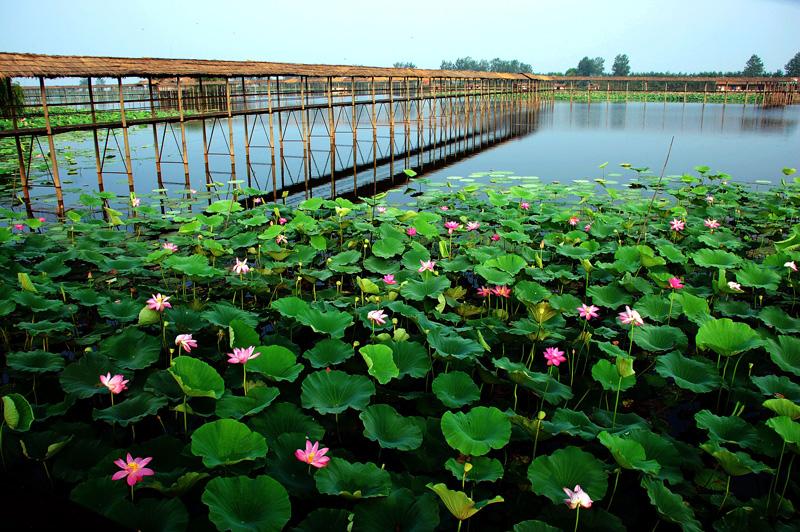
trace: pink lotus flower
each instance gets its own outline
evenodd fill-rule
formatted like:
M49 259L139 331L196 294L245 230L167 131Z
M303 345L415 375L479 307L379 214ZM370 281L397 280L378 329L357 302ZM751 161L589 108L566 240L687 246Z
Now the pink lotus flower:
M417 230L413 227L409 227L406 231L407 235L412 237L416 235L417 234Z
M392 285L397 284L393 274L385 274L383 278L384 283L388 285Z
M233 272L239 275L243 275L249 272L250 268L247 264L247 257L242 261L235 257L235 263L232 267Z
M43 217L40 217L36 219L40 222L43 223L47 220Z
M287 222L288 221L287 218L283 217L279 217L278 221L279 225L285 225Z
M168 242L164 242L162 246L162 248L171 252L177 252L178 250L178 246L173 243Z
M586 508L586 509L590 508L593 502L588 493L584 492L580 486L581 485L576 485L574 491L564 487L563 490L566 494L568 498L563 501L572 509L576 509L579 507Z
M322 468L328 465L331 457L325 456L329 449L330 448L319 448L319 442L314 442L313 446L309 440L306 440L306 444L305 451L298 449L295 452L295 457L302 462L306 463L317 468Z
M468 222L466 227L467 231L472 231L476 230L480 227L480 223L478 222Z
M379 214L382 214L386 212L386 207L380 206L376 209Z
M256 197L253 199L253 203L257 205L257 204L261 204L263 202L262 198L258 197Z
M190 189L190 193L192 194L196 194L198 193L196 189Z
M564 352L560 350L556 347L550 347L544 350L544 356L547 361L548 366L558 366L567 360L564 356Z
M487 287L479 287L477 291L478 295L485 298L490 296L492 293L492 289L491 289Z
M114 460L114 464L121 468L121 471L116 472L112 477L112 480L118 480L127 477L127 484L132 487L137 483L143 480L144 476L151 476L155 474L153 470L144 466L149 464L153 457L140 458L140 457L133 458L129 452L125 460L121 459Z
M720 227L720 223L715 219L707 219L703 222L705 226L711 229L715 229Z
M529 210L530 206L531 205L527 202L521 202L520 204L520 208L523 210Z
M14 228L21 231L25 229L25 225L23 224L14 224Z
M498 241L502 238L501 237L499 234L495 233L490 237L492 241Z
M167 301L170 299L170 296L163 296L159 293L155 295L151 295L151 298L147 302L147 306L150 310L154 310L159 312L163 312L167 308L172 308L172 304Z
M784 266L795 272L799 271L798 270L798 268L794 261L789 261L784 264Z
M374 324L383 325L386 323L386 319L388 315L384 313L382 309L379 309L368 312L367 317Z
M100 382L113 394L118 394L127 389L126 385L130 380L125 380L123 375L117 374L112 377L110 373L105 374L107 375L100 375Z
M227 355L229 358L227 362L231 364L246 364L250 360L257 358L262 353L258 352L254 352L256 346L250 346L246 348L234 348L232 353L228 353Z
M280 244L284 244L288 243L288 240L286 236L282 234L281 234L276 237L276 243L280 245Z
M138 198L132 198L131 201L132 206L135 208L139 207L140 205L141 200Z
M426 261L420 260L420 264L421 264L420 268L418 270L419 273L421 273L427 270L427 271L434 272L434 267L436 263L436 262L432 260Z
M580 218L576 216L571 216L573 217L570 217L568 222L570 226L575 226L579 223L580 219Z
M198 346L197 341L193 339L192 334L181 334L176 336L175 341L175 345L178 346L186 352L188 353L191 352L192 348L196 348Z
M730 290L739 292L743 292L743 291L740 284L732 281L731 281L727 283Z
M453 221L449 221L444 224L446 229L448 230L448 234L452 234L453 232L461 227L461 224L458 223Z
M585 232L589 232L591 229L592 225L589 223L584 226L584 230Z
M449 209L449 207L447 206L441 206L440 209L442 211L448 211Z
M509 298L511 294L511 289L504 285L500 286L495 286L492 290L493 294L500 297Z
M681 279L674 277L673 277L668 280L669 286L669 288L674 289L680 289L684 288L684 286L681 281Z
M585 318L587 321L593 318L599 317L599 307L593 305L589 305L583 304L577 309L581 318Z
M670 223L670 227L672 231L678 232L683 230L685 227L685 222L679 219L673 219Z
M633 326L640 326L644 323L638 311L632 309L626 305L626 311L619 313L619 320L624 324L630 324Z

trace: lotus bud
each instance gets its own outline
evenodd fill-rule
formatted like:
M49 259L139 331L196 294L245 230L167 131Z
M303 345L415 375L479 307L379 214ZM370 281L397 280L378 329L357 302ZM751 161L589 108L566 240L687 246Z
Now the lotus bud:
M545 243L544 238L540 243L540 249L544 249L545 245Z
M88 353L93 352L93 348L91 347L86 347L84 350L85 353Z
M340 286L342 285L342 281L341 280L337 280L336 282L336 286Z
M391 321L393 325L397 325L398 321L398 319L393 317Z
M465 474L469 472L473 469L473 465L470 463L468 462L464 464L464 470Z
M537 419L540 420L540 421L545 419L546 415L547 414L543 411L539 411L537 415Z
M360 342L358 341L354 341L353 343L353 347L356 348L360 346Z
M332 258L328 257L330 258L327 258L326 262L329 263L333 262L332 261Z
M369 244L369 239L364 239L364 244Z
M629 377L635 375L635 371L633 369L633 358L617 357L616 361L616 365L617 369L619 375L623 378Z

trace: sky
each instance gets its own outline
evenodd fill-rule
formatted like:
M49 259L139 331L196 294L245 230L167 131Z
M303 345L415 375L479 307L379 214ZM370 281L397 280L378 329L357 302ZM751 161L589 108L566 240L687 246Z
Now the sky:
M405 0L398 2L347 0L218 0L40 0L27 2L0 0L0 51L60 54L273 61L284 62L389 66L396 61L411 61L421 68L439 68L441 61L460 57L516 59L531 64L535 72L561 72L576 65L583 56L604 56L609 71L615 54L627 53L633 71L739 71L753 53L760 55L769 73L783 67L800 48L800 0L563 0L558 2L534 0Z

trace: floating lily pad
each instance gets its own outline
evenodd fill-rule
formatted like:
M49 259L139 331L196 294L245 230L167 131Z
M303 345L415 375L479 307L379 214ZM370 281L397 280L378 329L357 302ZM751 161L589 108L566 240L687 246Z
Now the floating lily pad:
M20 371L32 373L44 373L58 371L64 368L65 365L64 358L59 355L39 350L35 351L7 353L7 365L11 368Z
M215 477L207 484L201 499L209 508L209 517L219 530L230 530L236 532L250 531L254 530L276 532L282 530L291 517L291 506L288 494L281 484L267 475L260 475L252 479L244 476L232 477Z

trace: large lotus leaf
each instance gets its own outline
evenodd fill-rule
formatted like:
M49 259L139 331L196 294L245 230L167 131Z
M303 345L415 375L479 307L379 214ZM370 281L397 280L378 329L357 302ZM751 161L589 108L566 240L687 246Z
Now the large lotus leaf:
M92 413L92 418L96 420L104 421L110 424L118 424L123 427L135 423L149 416L154 415L169 402L166 397L153 395L148 393L138 393L130 398L102 410L94 409Z
M57 371L63 369L65 364L64 358L56 354L47 352L40 350L35 351L8 353L6 360L8 367L20 371L32 373L43 373Z
M333 310L325 312L310 307L301 311L297 318L303 324L311 327L315 332L328 334L333 338L343 338L345 330L353 324L353 317L350 313Z
M674 484L680 484L684 479L681 468L687 465L693 457L687 455L686 448L680 448L667 437L656 434L647 429L634 429L623 433L625 438L638 442L644 449L647 459L657 462L660 466L659 473L653 476Z
M610 434L605 431L598 433L598 440L609 450L616 461L622 468L639 470L649 474L657 474L660 469L659 463L647 457L644 447L638 442L634 440Z
M688 319L697 324L700 325L711 319L711 315L709 305L706 299L690 294L687 292L682 292L675 299L676 302L680 302L683 312L687 317Z
M370 462L366 463L352 463L340 458L333 457L326 467L315 474L315 480L318 491L322 494L342 496L349 499L357 499L388 496L391 491L392 485L389 473Z
M720 250L714 250L706 248L693 253L691 256L692 261L699 266L708 268L721 269L729 269L737 266L743 261L738 255Z
M401 288L400 293L404 298L416 301L422 301L426 298L437 299L446 289L450 287L450 282L448 278L444 276L437 276L433 275L421 280L410 280Z
M730 442L745 447L756 448L759 444L759 439L754 427L741 418L736 416L716 416L708 410L701 410L694 415L698 427L709 431L709 435L712 440L723 442Z
M365 345L358 350L367 365L367 372L377 380L381 384L387 384L390 380L399 376L399 370L394 361L393 352L391 348L382 344Z
M800 376L800 338L780 335L777 340L769 340L767 343L767 349L773 362L783 370L798 376Z
M600 383L604 390L614 392L618 390L624 391L634 386L636 382L635 374L623 377L620 375L616 365L605 359L600 359L592 368L592 376L596 381Z
M285 347L278 345L258 346L254 352L262 353L259 356L247 362L247 370L256 373L264 375L276 381L284 381L294 382L301 372L303 368L302 364L296 363L296 356L292 351Z
M784 309L774 306L762 308L757 317L767 325L774 328L782 333L796 333L800 332L800 319L791 317Z
M453 408L459 408L480 399L480 390L469 375L460 371L451 371L453 372L439 374L432 382L432 391L440 401L448 407Z
M161 342L159 338L149 335L137 328L131 327L126 329L121 333L110 337L100 344L100 351L116 362L119 367L130 369L143 369L158 361L161 353Z
M229 345L232 348L246 348L252 346L257 346L261 344L259 335L253 327L248 325L239 319L235 319L230 322L228 331L230 340Z
M713 363L703 359L691 359L683 356L677 350L668 354L658 357L656 361L656 372L664 378L672 378L677 386L698 393L704 393L715 389L720 386L722 382L717 369Z
M613 309L625 305L630 305L633 300L630 294L618 286L614 285L608 285L604 286L593 286L588 289L586 293L592 298L592 302L596 305Z
M673 298L672 305L670 303L670 298L654 295L646 295L636 302L635 307L642 317L647 321L662 322L666 321L670 312L670 305L671 307L671 318L677 318L683 309L679 298Z
M201 457L205 466L211 468L222 465L231 465L247 460L255 460L266 455L268 448L264 437L258 433L253 431L246 424L230 419L222 419L206 423L194 431L191 437L191 450L193 455Z
M386 238L375 241L372 247L373 254L382 258L390 258L403 252L405 248L404 244L400 239L392 238Z
M793 382L786 376L767 375L765 376L752 376L751 379L762 394L766 396L782 396L800 404L800 386Z
M288 494L281 484L267 475L260 475L252 479L244 476L232 477L216 477L207 484L202 496L202 502L208 506L210 520L221 530L230 530L234 532L255 531L281 531L291 516L291 506Z
M311 417L307 415L298 407L291 403L275 403L264 411L248 419L248 424L267 439L268 443L273 446L279 437L284 434L298 434L301 440L307 438L313 441L318 441L323 439L325 433L324 428Z
M486 481L493 482L503 477L504 473L504 469L502 463L496 459L483 456L478 457L471 457L468 462L462 462L453 458L448 459L444 467L453 474L456 479L460 481L464 480L472 482L482 482ZM465 474L465 465L469 463L471 467Z
M766 424L782 437L785 442L797 445L800 444L800 423L793 421L791 417L785 416L778 416L768 420Z
M345 361L354 355L354 350L352 344L346 343L338 339L325 339L316 343L313 348L306 351L302 356L309 360L313 368L323 368L338 365Z
M702 524L698 522L690 505L684 501L682 497L666 488L662 481L644 477L641 482L642 487L646 490L651 502L656 508L660 516L667 521L672 522L680 526L684 532L703 532Z
M114 373L115 368L111 361L106 357L97 353L91 352L83 355L78 361L66 366L59 376L59 380L64 391L68 394L72 394L81 399L87 398L99 393L108 392L107 388L101 385L99 376L110 372Z
M477 342L468 338L452 334L448 334L442 330L438 330L428 333L427 338L430 346L434 348L439 355L443 357L450 357L458 359L470 359L484 351L483 347Z
M137 319L143 304L138 302L129 300L125 300L120 302L112 301L103 304L98 307L98 311L99 315L105 318L116 320L123 323L133 321Z
M256 314L243 310L228 303L216 303L209 306L209 309L202 313L201 317L209 323L224 329L228 328L234 320L238 320L251 327L258 327L258 317Z
M736 278L740 285L755 288L760 288L768 291L773 292L778 288L781 278L777 273L761 265L750 262L740 270L736 272Z
M461 522L469 518L486 506L494 503L505 502L501 496L497 496L491 499L477 502L474 501L462 491L456 491L448 489L444 483L434 484L430 483L426 486L436 493L453 516Z
M494 268L501 270L512 275L515 275L527 265L526 261L518 255L512 254L506 254L490 259L484 263L487 267Z
M773 471L767 465L752 459L752 457L744 452L732 452L722 447L716 442L710 441L699 446L701 448L715 458L727 474L733 476L742 476L752 473L769 472Z
M511 532L560 532L562 529L550 525L542 521L536 520L528 520L515 524Z
M216 404L215 412L218 417L223 418L230 418L238 420L244 417L254 415L260 412L270 405L277 397L279 393L278 389L264 386L258 386L249 389L247 396L239 396L231 394L227 392L223 396Z
M385 498L365 501L355 507L352 532L367 532L382 531L405 532L433 532L439 525L439 514L438 505L434 497L428 493L417 495L405 487L394 491Z
M748 324L733 321L727 318L708 320L699 327L695 340L699 349L710 349L722 356L732 356L761 346L762 342L757 333Z
M607 488L607 474L602 463L591 454L573 446L569 446L555 451L550 455L537 457L530 465L528 469L528 478L531 483L531 488L534 493L545 496L558 505L562 504L565 497L563 488L578 485L596 502L604 498Z
M10 428L15 431L22 432L28 431L34 420L34 416L32 408L28 401L22 395L15 393L2 396L3 416L4 423Z
M292 532L317 532L320 530L324 530L328 532L349 532L352 525L350 511L344 509L318 508L309 513L298 525L291 529Z
M540 284L532 281L520 281L514 285L514 295L521 301L530 305L534 305L545 299L551 298L552 293ZM570 305L569 310L574 310L579 304L579 303L574 306Z
M523 364L510 361L506 356L502 358L493 360L495 366L508 372L509 379L516 384L521 385L531 390L537 395L542 398L547 402L554 405L573 397L570 387L560 382L549 374L545 373L532 372Z
M646 324L636 329L633 336L633 340L635 344L645 350L650 352L667 351L673 349L685 350L688 344L687 337L680 328L668 326L656 326Z
M235 200L231 199L229 200L220 200L216 201L209 206L206 210L211 213L215 213L227 215L244 210L244 208Z
M450 446L466 455L479 456L486 454L492 449L501 449L509 442L511 431L511 424L509 418L497 408L478 406L466 413L462 412L445 412L440 423L443 435Z
M28 308L35 313L53 311L63 306L64 302L60 299L48 299L38 294L28 291L20 291L12 294L11 299L20 305Z
M596 436L603 428L593 423L584 412L560 408L555 411L551 420L543 422L543 430L548 433L554 435L564 433L581 438L588 441L594 440Z
M409 451L419 448L422 443L422 430L419 423L414 419L401 416L395 409L388 405L382 404L368 406L359 416L364 425L364 436L371 441L377 441L382 448L391 448L403 451Z
M302 383L301 401L303 407L317 410L320 414L338 414L349 408L362 411L369 403L370 399L375 393L375 386L368 378L362 375L353 375L337 370L331 371L318 371L307 376Z
M764 401L763 406L771 410L780 416L786 416L793 420L800 419L800 405L783 397L770 399Z
M184 394L189 397L209 397L217 399L222 397L224 390L224 382L222 378L213 367L202 361L188 356L180 356L172 360L172 365L168 370L181 388Z
M395 363L399 370L399 374L398 379L408 375L413 378L420 378L425 377L431 368L431 361L427 351L423 345L417 342L409 341L389 342L389 344L392 349Z
M291 317L296 319L309 308L308 303L297 297L290 296L288 297L281 298L272 302L271 307L279 312L282 316Z
M185 256L172 255L163 261L163 266L188 276L193 277L210 278L223 275L223 271L210 265L206 256L202 255L195 255Z
M488 284L501 285L511 285L514 281L514 277L513 275L498 269L489 267L484 264L480 264L474 267L474 272L482 277Z

